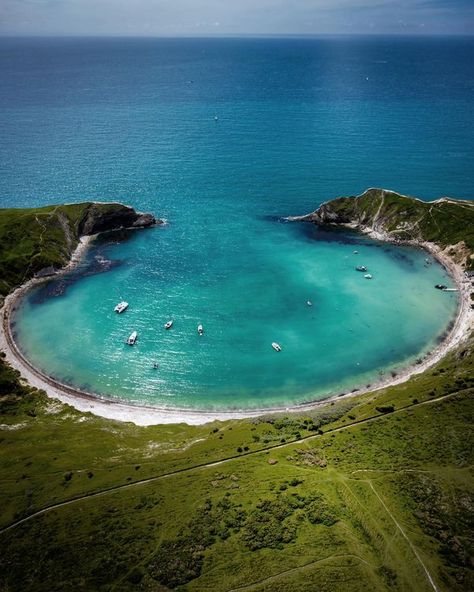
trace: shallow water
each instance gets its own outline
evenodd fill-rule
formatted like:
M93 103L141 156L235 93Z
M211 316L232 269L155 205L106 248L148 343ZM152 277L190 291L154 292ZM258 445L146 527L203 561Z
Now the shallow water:
M382 186L429 200L444 195L471 198L474 144L472 133L474 42L470 39L330 39L162 40L0 39L0 134L0 200L2 206L33 206L90 199L125 202L169 220L169 225L133 234L126 243L96 245L84 265L71 276L31 295L22 306L15 328L22 348L36 365L60 379L105 395L164 405L207 407L257 407L298 402L366 385L394 368L402 367L434 347L454 317L457 295L434 291L433 284L448 281L437 263L424 267L425 254L406 248L392 247L342 233L324 233L308 225L279 223L277 217L313 211L321 201L343 194L356 194L371 186ZM123 296L131 303L128 311L118 317L112 309ZM353 269L360 262L368 266L374 277L370 282ZM123 343L133 329L140 335L133 349ZM165 333L163 323L173 317L174 328ZM279 341L284 349L278 355L270 346ZM204 323L205 336L198 338L197 323Z
M211 236L201 241L200 258L191 262L184 246L180 251L176 246L182 234L178 224L134 233L126 243L97 245L89 254L87 263L66 278L48 284L31 294L23 305L15 327L21 347L34 363L60 380L105 395L149 404L207 408L238 408L276 406L316 399L366 385L434 347L455 312L457 296L435 290L434 283L449 282L443 269L431 259L426 266L426 254L410 248L393 247L343 233L334 233L328 243L323 232L302 224L285 224L262 219L247 221L255 226L251 234L259 240L219 241ZM112 309L123 297L131 306L119 316ZM137 344L131 347L123 343L133 330L139 331ZM354 266L363 263L374 277L369 281ZM274 340L282 345L282 352L276 353L270 345ZM172 329L167 332L162 325L169 319L175 320ZM197 335L197 324L204 324L204 336Z

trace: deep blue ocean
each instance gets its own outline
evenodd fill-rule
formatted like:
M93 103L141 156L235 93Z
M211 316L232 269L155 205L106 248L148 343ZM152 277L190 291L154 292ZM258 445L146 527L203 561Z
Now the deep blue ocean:
M370 187L384 187L429 200L442 196L472 199L474 168L474 41L470 38L325 38L197 39L0 39L0 205L20 207L91 200L124 202L168 220L168 226L137 233L126 244L100 243L91 250L85 263L69 278L30 295L18 316L16 328L20 345L35 364L64 381L104 395L157 404L204 407L277 405L316 398L362 386L385 373L402 367L433 348L448 326L456 309L456 297L432 290L433 283L447 280L442 269L434 263L426 267L424 253L391 247L349 235L325 233L302 225L280 224L278 217L312 211L323 201L342 195L355 195ZM111 310L122 296L130 302L130 309L119 317ZM375 277L367 282L353 268L363 260ZM132 329L140 333L134 349L123 344ZM272 340L282 343L283 351L277 355L270 347ZM173 317L174 329L165 333L162 323ZM202 339L197 338L196 325L201 321L206 329Z

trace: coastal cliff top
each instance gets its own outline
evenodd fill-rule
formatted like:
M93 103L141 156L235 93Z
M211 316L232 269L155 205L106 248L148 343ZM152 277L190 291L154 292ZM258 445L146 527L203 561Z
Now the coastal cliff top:
M425 242L433 243L444 249L451 247L456 250L452 254L465 269L474 269L474 202L444 198L433 201L425 201L412 197L405 196L389 190L372 188L358 196L342 197L324 203L316 210L308 215L287 218L292 221L306 221L321 225L346 225L361 230L376 233L390 240Z
M143 228L162 222L151 215L137 212L131 207L118 203L83 202L83 203L22 209L0 209L0 295L6 295L14 288L46 269L53 271L62 267L68 263L81 237L124 228Z

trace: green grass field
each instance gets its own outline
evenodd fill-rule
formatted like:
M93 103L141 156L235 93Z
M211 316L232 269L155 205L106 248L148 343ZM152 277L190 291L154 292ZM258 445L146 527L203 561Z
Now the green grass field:
M271 416L255 420L220 422L197 427L181 425L143 428L82 414L25 387L2 397L1 510L0 554L2 558L0 589L12 591L45 590L291 590L471 590L474 586L472 567L472 481L473 360L471 343L429 372L397 387L329 405L304 416ZM70 501L12 527L8 526L49 506Z

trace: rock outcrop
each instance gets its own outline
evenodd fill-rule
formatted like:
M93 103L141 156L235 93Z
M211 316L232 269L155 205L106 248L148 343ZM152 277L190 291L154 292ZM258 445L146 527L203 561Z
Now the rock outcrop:
M154 216L150 214L137 212L133 208L117 203L104 204L100 203L89 204L77 226L77 232L78 236L91 235L103 232L127 228L143 228L162 223L162 220L156 220Z
M474 202L444 198L429 202L382 189L370 189L356 197L342 197L324 203L316 210L308 215L290 217L286 220L308 222L323 226L332 225L341 225L367 233L379 239L399 242L418 243L432 243L445 250L466 269L474 269Z
M26 209L0 209L0 295L6 295L16 287L33 277L41 278L51 276L68 264L82 236L123 229L144 228L163 223L152 215L137 212L131 207L116 203L86 202L82 203Z

